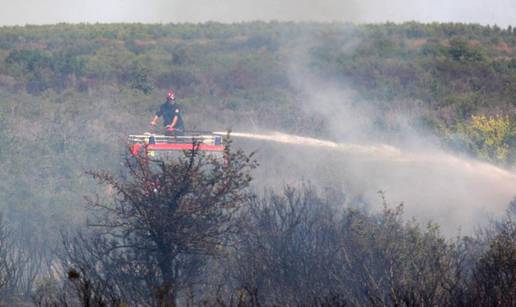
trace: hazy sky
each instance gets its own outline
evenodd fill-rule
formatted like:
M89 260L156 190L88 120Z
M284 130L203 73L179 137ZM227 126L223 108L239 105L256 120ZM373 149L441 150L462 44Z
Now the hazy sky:
M516 25L516 0L80 0L0 0L0 25L45 24L63 22L75 23L84 22L142 22L146 23L195 22L211 21L230 22L257 20L297 20L371 22L416 20L425 22L440 21L468 22L486 24L497 24L501 26Z

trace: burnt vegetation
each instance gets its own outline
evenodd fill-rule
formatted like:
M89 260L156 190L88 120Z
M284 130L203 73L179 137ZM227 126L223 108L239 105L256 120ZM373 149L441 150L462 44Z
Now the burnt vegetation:
M92 231L64 241L66 256L70 266L80 268L83 277L94 278L84 274L89 273L102 278L105 287L131 305L143 304L154 305L173 305L180 291L201 282L199 278L203 271L206 258L214 256L226 244L229 236L236 233L236 213L250 195L246 189L251 181L250 172L256 165L252 158L240 151L232 152L228 143L224 159L204 156L195 149L173 163L151 160L147 157L137 157L135 162L126 161L130 176L123 181L106 172L89 173L101 183L110 187L114 196L113 202L107 202L96 199L87 202L95 214L88 224ZM80 279L81 274L79 270L75 279Z
M373 214L363 207L342 206L343 198L326 197L308 184L297 187L285 187L282 192L268 192L261 196L250 192L251 170L257 166L252 156L240 151L233 152L229 145L224 159L203 157L194 150L177 159L165 162L139 157L136 163L128 163L129 176L118 177L106 171L89 172L101 185L110 187L107 197L88 198L90 217L87 228L79 232L62 234L62 245L54 263L52 273L34 284L30 294L31 302L39 306L356 306L513 306L515 302L516 201L512 203L505 217L474 236L446 239L440 234L438 225L430 224L423 227L414 222L403 219L403 205L392 206L387 202L385 193L379 193L379 199L383 204L383 211ZM27 268L9 261L9 253L17 254L9 244L9 234L2 229L2 290L14 279L13 272ZM10 304L24 301L24 296L12 292L3 303Z

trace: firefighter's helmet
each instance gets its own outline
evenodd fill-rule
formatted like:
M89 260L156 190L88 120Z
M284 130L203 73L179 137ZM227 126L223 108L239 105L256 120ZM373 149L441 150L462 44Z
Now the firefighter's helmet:
M175 98L175 92L171 89L170 89L167 94L167 99L170 100L174 100Z

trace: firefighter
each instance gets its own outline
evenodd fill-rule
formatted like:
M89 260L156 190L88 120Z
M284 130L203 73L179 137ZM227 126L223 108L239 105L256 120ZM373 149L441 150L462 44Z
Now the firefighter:
M169 90L167 96L166 102L161 105L160 108L153 118L151 122L151 126L156 126L158 118L161 116L163 117L163 124L165 128L165 135L175 136L184 134L184 124L181 115L181 110L180 106L176 102L175 97L175 93L173 90Z

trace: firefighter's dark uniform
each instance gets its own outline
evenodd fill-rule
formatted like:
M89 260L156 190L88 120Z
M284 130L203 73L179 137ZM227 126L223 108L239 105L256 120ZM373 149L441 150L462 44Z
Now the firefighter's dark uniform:
M181 114L181 108L175 101L172 105L168 101L161 105L159 110L156 114L156 116L163 116L163 123L165 127L165 135L184 135L184 123ZM176 115L178 117L176 123L174 131L169 131L166 126L170 125Z

